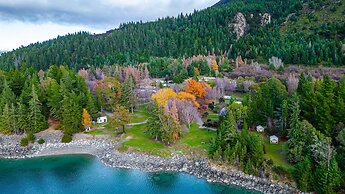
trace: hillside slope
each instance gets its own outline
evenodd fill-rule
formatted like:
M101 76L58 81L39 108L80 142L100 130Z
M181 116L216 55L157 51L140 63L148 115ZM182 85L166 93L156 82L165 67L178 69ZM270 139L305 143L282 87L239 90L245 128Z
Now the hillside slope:
M332 29L333 36L323 36L322 31L317 33L310 33L300 30L298 21L305 17L302 13L305 7L303 3L298 0L231 0L230 3L225 3L200 11L196 11L192 14L182 15L160 19L154 22L142 23L141 22L124 24L118 28L99 35L93 35L86 33L71 34L41 43L33 44L2 55L0 59L0 69L10 69L24 63L37 69L46 69L53 64L64 64L76 69L90 65L97 66L108 65L117 63L122 64L131 64L148 61L150 57L187 57L200 54L214 53L218 55L226 55L232 59L240 55L244 58L264 61L273 56L278 56L286 63L316 65L322 64L327 65L345 65L345 58L341 49L345 39L341 36L344 26L342 21ZM285 27L280 27L287 17L296 12L294 19L295 23L288 20ZM337 14L344 7L340 4L334 4ZM313 14L330 11L321 8L314 10ZM311 27L315 26L311 22ZM318 7L322 4L316 4Z

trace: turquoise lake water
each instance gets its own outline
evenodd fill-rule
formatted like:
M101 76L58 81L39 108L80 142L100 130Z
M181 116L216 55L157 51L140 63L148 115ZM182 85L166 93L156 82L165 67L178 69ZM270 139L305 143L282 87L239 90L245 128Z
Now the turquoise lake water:
M147 194L155 193L169 194L171 193L182 194L188 193L199 194L222 193L231 194L257 193L256 192L248 190L235 186L230 186L218 184L212 184L203 179L199 179L193 176L182 173L148 173L137 170L131 170L105 167L97 158L87 155L66 155L62 156L47 157L18 160L0 160L0 193L37 194L45 193L54 194L76 194L80 193L85 194L92 193L111 194L115 193L124 194L130 193Z

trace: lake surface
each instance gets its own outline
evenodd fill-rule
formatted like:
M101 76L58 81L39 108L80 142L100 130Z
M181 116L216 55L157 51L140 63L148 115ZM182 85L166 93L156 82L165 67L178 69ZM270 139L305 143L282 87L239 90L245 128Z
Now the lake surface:
M18 160L0 160L0 193L11 193L30 194L34 193L67 194L109 193L134 193L145 194L162 193L166 194L175 193L179 194L192 193L200 194L219 193L239 194L256 193L256 192L248 190L235 186L230 186L218 184L212 184L203 179L199 179L193 176L182 173L148 173L137 170L131 170L106 167L96 158L88 155L65 155L61 156L46 157Z

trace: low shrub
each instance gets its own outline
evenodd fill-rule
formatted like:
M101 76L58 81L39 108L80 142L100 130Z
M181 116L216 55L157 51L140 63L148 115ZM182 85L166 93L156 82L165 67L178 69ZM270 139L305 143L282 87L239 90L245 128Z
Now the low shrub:
M38 141L39 144L41 144L45 143L44 139L40 138Z
M272 167L272 171L279 175L285 175L285 176L289 174L289 171L283 167L278 165L276 165Z
M68 143L72 141L72 135L70 134L64 133L64 134L61 141L63 143Z
M35 141L35 137L33 133L27 133L27 138L29 142L34 143Z
M28 138L22 138L20 141L20 145L24 147L28 146L29 142Z

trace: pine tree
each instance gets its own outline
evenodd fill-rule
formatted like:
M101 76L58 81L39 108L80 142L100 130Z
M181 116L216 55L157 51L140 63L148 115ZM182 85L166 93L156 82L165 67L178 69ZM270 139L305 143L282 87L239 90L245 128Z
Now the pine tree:
M229 111L224 121L221 125L221 128L222 138L227 141L231 143L235 142L238 134L236 129L235 124L236 121L234 115L232 111Z
M220 145L217 150L213 153L213 159L219 161L223 160L222 159L222 150Z
M136 107L137 100L135 92L135 81L133 76L131 75L128 79L127 78L123 84L123 93L121 97L122 98L121 100L123 105L130 110L132 114L134 111L135 105Z
M71 93L67 93L67 91L64 91L63 95L63 99L61 102L61 127L64 132L69 135L71 135L76 132L80 131L81 124L82 120L82 110L79 103L80 101L79 97L73 92Z
M92 95L88 89L88 92L86 94L86 109L88 110L91 117L95 116L97 114L98 110L96 106L94 98L93 99Z
M232 151L230 145L231 144L227 144L225 151L223 153L223 158L225 162L231 163L233 159L232 156Z
M16 108L14 104L11 104L10 107L9 112L10 110L10 114L9 118L11 123L10 127L11 125L11 130L12 132L16 132L18 128L18 121L16 113Z
M301 110L300 111L299 98L298 96L295 92L290 99L289 104L289 112L291 112L290 124L290 128L288 132L289 138L294 138L294 136L298 134L299 126L299 117Z
M162 132L161 129L163 126L161 121L160 118L159 114L162 114L157 105L154 105L153 110L152 109L149 119L148 117L147 128L145 132L146 133L151 137L157 140L162 136Z
M312 191L313 188L312 187L313 175L311 159L310 157L306 157L306 159L305 160L300 162L297 164L296 165L293 174L295 178L298 188L299 189L304 192L308 192Z
M341 123L339 122L345 123L345 76L339 81L338 86L336 90L336 94L335 101L336 99L335 106L336 107L333 111L336 123Z
M61 102L63 97L61 93L60 85L58 84L56 80L51 80L47 89L47 100L48 100L47 104L49 108L51 116L52 116L58 119L61 119Z
M17 118L18 129L21 130L25 130L29 129L27 127L28 124L27 123L27 115L28 111L25 105L25 104L22 103L20 99L19 102L17 104L16 114Z
M325 75L320 88L317 92L318 105L316 110L316 114L315 116L317 120L317 123L316 128L322 132L326 135L329 136L333 134L333 128L335 124L334 118L332 113L335 108L334 94L335 86L335 81L331 80L329 76Z
M44 129L47 125L44 117L41 111L42 110L42 106L40 100L39 102L38 96L36 92L35 85L32 85L31 100L30 98L29 105L29 110L27 120L28 118L27 123L28 123L27 128L28 132L32 133L36 133L39 132Z
M315 178L316 184L316 191L319 193L331 194L334 193L334 189L338 187L340 185L341 177L340 173L341 173L336 160L332 159L329 164L327 162L323 162L317 167L316 172Z
M261 103L262 114L266 117L264 118L267 122L267 124L268 128L272 128L273 120L274 119L279 119L274 114L274 112L279 110L281 107L283 100L287 99L288 94L285 87L279 80L275 78L271 78L260 87L259 94L259 100Z
M9 134L11 133L11 120L12 118L10 109L8 104L5 104L3 108L3 110L2 114L0 118L1 118L0 127L2 128L0 128L2 133Z
M4 109L5 104L8 104L9 107L12 103L15 103L15 95L12 91L7 82L5 78L3 85L2 94L1 92L0 107L0 115L2 112L3 107Z
M304 77L306 76L302 73L300 76L298 85L297 92L299 95L301 100L300 105L301 103L301 117L304 119L309 121L312 125L316 126L317 120L315 119L315 115L317 104L316 96L314 92L314 86L312 81L310 77Z

